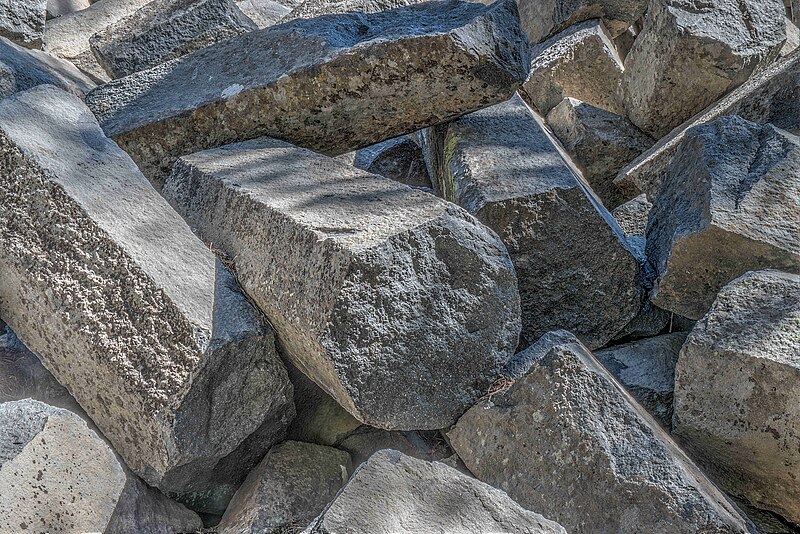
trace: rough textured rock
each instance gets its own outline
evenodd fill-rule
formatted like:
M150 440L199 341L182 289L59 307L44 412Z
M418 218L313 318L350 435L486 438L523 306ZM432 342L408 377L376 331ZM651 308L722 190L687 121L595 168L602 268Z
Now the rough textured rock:
M430 190L434 189L426 166L424 155L418 143L408 136L401 136L358 150L355 155L353 165L368 172L389 178L413 187Z
M258 28L265 28L274 25L290 12L291 8L287 7L287 2L278 2L274 0L237 0L236 4L243 13L255 23Z
M509 256L498 238L463 210L436 197L283 142L266 138L197 153L178 160L163 192L204 239L234 256L239 283L275 326L285 356L360 421L384 429L438 429L450 424L483 393L515 348L520 327L517 282Z
M45 25L47 0L0 0L0 37L4 37L16 43L29 48L40 48L42 43L42 37Z
M720 293L712 308L692 331L681 351L676 371L674 429L698 461L723 488L761 508L775 511L794 523L800 523L800 487L797 482L800 475L800 276L771 270L748 272L727 285Z
M231 142L267 135L334 156L427 126L508 98L528 74L529 62L527 41L519 26L514 0L502 0L490 6L453 0L421 4L386 13L340 15L292 22L253 32L216 44L171 63L118 80L92 91L88 100L106 132L126 150L155 184L161 185L176 157Z
M308 525L334 498L341 487L346 484L352 468L349 456L346 452L330 447L294 441L286 441L273 447L261 462L250 474L236 493L217 528L221 533L258 532L271 533L291 525Z
M517 379L510 388L482 401L465 413L449 434L452 446L468 467L479 479L507 492L510 497L526 508L537 510L561 524L570 532L593 533L617 532L710 533L748 532L747 525L720 491L710 482L642 407L638 405L579 341L567 331L552 332L521 354L509 373Z
M91 49L100 64L111 78L120 78L153 67L225 39L257 29L255 23L245 16L232 0L154 0L134 13L92 36L89 41Z
M595 352L595 356L626 388L640 404L648 410L665 428L671 429L675 368L679 352L688 334L684 332L675 332L616 346Z
M622 233L611 216L571 171L545 132L538 118L531 113L519 97L429 130L426 134L426 150L437 190L445 198L462 206L499 235L508 249L517 272L522 304L523 339L527 344L555 328L569 328L594 349L603 346L637 314L641 295L638 286L639 269Z
M622 62L611 39L601 21L595 19L571 27L534 47L530 75L523 85L525 98L542 114L547 114L566 97L572 97L618 114L624 113L618 94L623 68Z
M173 492L231 492L272 443L280 440L293 413L292 388L274 348L274 334L238 289L231 275L151 186L125 153L104 135L91 113L77 98L51 86L41 86L0 100L0 313L28 347L41 356L46 366L80 403L131 468L148 483Z
M648 201L646 194L642 194L618 206L611 213L627 237L645 237L648 218L650 212L652 208L652 203Z
M82 98L95 86L94 82L68 62L37 50L26 49L0 37L0 98L43 84L51 84L59 87Z
M800 272L800 211L796 200L800 197L800 139L771 125L761 126L734 116L721 118L711 124L695 127L687 133L668 169L664 182L651 210L647 231L646 254L659 275L650 298L658 306L693 319L700 319L710 307L717 293L726 283L750 270L775 268L791 272Z
M300 18L307 19L325 15L351 13L357 12L366 13L375 13L408 6L420 3L420 0L311 0L306 0L296 7L281 20L283 22Z
M0 404L0 489L0 524L5 532L144 532L169 534L175 532L195 532L203 526L197 515L145 485L118 460L111 448L74 413L33 400L27 399Z
M368 460L373 454L382 449L389 449L396 450L414 458L430 461L441 461L451 456L453 452L446 443L440 433L436 431L389 431L373 428L366 425L362 426L337 443L336 446L348 452L353 460L353 465L357 466Z
M305 532L309 534L350 533L393 534L401 531L408 534L427 534L433 532L456 532L464 534L485 534L493 532L512 532L522 534L566 533L562 527L536 513L525 510L512 500L503 492L469 477L442 463L414 459L392 450L384 450L375 454L355 472L348 483L321 515Z
M785 22L787 38L780 52L780 56L786 56L788 55L800 46L800 29L792 21L787 18Z
M52 18L64 15L90 7L91 4L89 0L46 0L46 8L47 18Z
M601 199L608 209L616 208L626 200L623 194L613 182L619 170L644 151L654 144L654 140L642 132L624 117L615 114L573 98L566 98L548 113L547 122L594 191Z
M758 68L768 64L776 58L785 41L784 8L780 0L652 0L643 27L626 59L623 80L624 105L628 118L642 130L656 138L660 138L729 91L742 83Z

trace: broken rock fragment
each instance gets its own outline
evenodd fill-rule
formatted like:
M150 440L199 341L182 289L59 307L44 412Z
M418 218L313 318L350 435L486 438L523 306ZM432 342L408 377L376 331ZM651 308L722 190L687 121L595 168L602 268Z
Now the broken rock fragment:
M353 165L368 172L386 177L416 188L432 190L432 184L426 165L423 152L418 143L409 136L401 136L358 150L355 155Z
M40 48L45 24L47 0L0 0L0 36L8 39L27 48Z
M652 208L652 203L648 201L644 193L613 209L612 214L628 238L635 237L645 238L649 213ZM644 242L642 239L642 247Z
M281 22L302 18L306 19L326 15L360 12L361 13L376 13L417 4L421 0L306 0L296 7L283 18Z
M83 98L96 84L72 64L43 52L24 48L0 37L0 98L44 84L51 84Z
M258 28L265 28L274 25L290 12L291 8L287 6L288 2L278 2L274 0L237 0L236 4L242 12L255 23Z
M537 43L548 37L573 25L586 20L601 17L605 25L610 31L612 37L616 37L625 32L627 28L637 21L645 14L648 4L648 0L519 0L520 16L523 28L533 43Z
M46 0L46 11L48 19L64 15L90 7L90 0Z

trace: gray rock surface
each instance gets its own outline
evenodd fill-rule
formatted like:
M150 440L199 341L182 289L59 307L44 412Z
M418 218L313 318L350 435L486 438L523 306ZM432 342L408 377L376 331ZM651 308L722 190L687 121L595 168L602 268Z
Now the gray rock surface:
M762 126L735 116L723 117L712 123L689 130L672 161L650 214L647 231L646 253L658 276L651 297L652 302L660 307L693 319L700 319L711 306L717 293L725 284L749 270L775 268L791 272L800 272L800 211L796 200L800 197L800 138L772 126Z
M510 372L515 381L511 387L481 401L465 413L449 433L451 445L467 466L479 479L507 492L510 497L525 507L536 510L562 524L569 532L592 533L645 533L748 532L748 526L724 496L685 455L665 432L571 333L560 331L548 334L527 350L519 354Z
M46 11L48 19L64 15L90 7L91 3L89 0L46 0Z
M519 96L430 130L425 134L428 159L439 195L462 206L499 235L508 249L517 272L522 303L523 339L528 344L552 329L569 328L594 349L603 346L636 315L642 294L638 286L639 268L622 232L612 217L569 168L546 133L539 118L533 115Z
M236 4L243 13L255 23L257 27L262 29L274 25L290 12L291 8L287 7L286 2L278 2L274 0L237 0Z
M346 484L352 469L350 458L346 452L330 447L294 441L286 441L272 447L263 460L248 476L233 498L220 523L216 529L222 534L230 533L255 532L271 533L290 526L307 525L320 514L334 498L341 487Z
M280 22L284 22L300 18L307 19L325 15L339 14L359 12L364 13L375 13L408 6L420 3L421 0L306 0L286 14Z
M40 48L45 25L47 0L0 0L0 37L4 37L16 43L29 48Z
M547 114L547 122L594 191L601 199L608 209L613 209L627 200L622 193L613 182L619 170L656 142L642 132L624 117L573 98L566 98Z
M137 11L92 36L89 41L91 49L100 64L111 78L120 78L153 67L215 43L257 29L255 23L243 14L233 0L154 0Z
M353 461L353 466L358 466L365 462L375 453L383 449L392 449L414 458L430 461L443 461L454 453L449 447L440 433L436 431L389 431L373 428L366 425L362 426L338 442L336 446L349 453Z
M274 333L240 292L232 276L151 186L126 154L105 137L88 108L75 97L51 86L40 86L0 101L0 312L29 348L41 356L46 366L80 403L131 468L150 484L172 492L232 491L273 442L280 441L294 412L291 386L274 347Z
M697 460L722 487L758 507L774 511L796 524L800 524L800 487L797 482L800 477L800 276L772 270L748 272L727 285L720 293L712 308L692 331L681 351L676 373L674 430Z
M780 52L780 56L786 56L788 55L800 46L800 29L792 21L787 18L785 22L787 38Z
M611 212L626 236L631 237L639 237L644 238L646 234L646 230L649 214L652 207L652 203L648 201L646 194L642 194L618 206Z
M203 526L197 515L145 485L127 469L110 448L77 414L30 399L0 403L0 525L4 532L141 532L170 534L176 532L195 532Z
M358 150L355 155L353 165L368 172L386 177L413 187L424 189L432 191L433 187L426 165L423 152L418 143L409 136L401 136Z
M660 138L729 91L742 83L757 69L776 59L785 40L784 7L781 0L652 0L643 27L626 59L623 80L624 105L629 119L641 129L655 138Z
M618 92L624 66L606 29L600 20L594 19L572 26L533 48L531 70L528 78L523 85L525 97L539 112L546 115L566 97L572 97L618 114L624 113Z
M527 75L529 64L528 49L513 0L502 0L490 6L451 0L421 4L387 13L349 14L294 21L223 41L168 64L115 81L93 91L87 101L100 120L103 130L130 154L150 180L159 186L179 156L227 143L268 135L333 156L428 126L508 98Z
M472 478L442 463L414 459L392 450L383 450L374 455L354 473L349 482L320 516L304 533L311 534L394 534L400 532L408 534L427 534L433 532L443 532L465 534L484 534L506 532L525 534L566 533L561 526L521 507L503 492Z
M449 425L484 392L515 349L520 326L517 281L509 256L497 236L461 209L434 196L284 142L266 138L197 153L179 159L163 193L204 239L235 257L238 281L276 328L284 355L361 422L385 429L438 429Z

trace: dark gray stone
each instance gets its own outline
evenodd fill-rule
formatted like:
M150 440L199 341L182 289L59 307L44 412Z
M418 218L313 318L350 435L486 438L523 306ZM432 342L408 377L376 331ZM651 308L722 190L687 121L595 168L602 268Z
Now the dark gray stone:
M432 191L433 187L426 165L423 152L418 143L408 136L402 136L385 141L357 151L353 161L353 165L368 172L386 177L416 188Z
M645 238L648 217L653 204L648 201L644 193L613 209L612 214L628 238L635 237Z

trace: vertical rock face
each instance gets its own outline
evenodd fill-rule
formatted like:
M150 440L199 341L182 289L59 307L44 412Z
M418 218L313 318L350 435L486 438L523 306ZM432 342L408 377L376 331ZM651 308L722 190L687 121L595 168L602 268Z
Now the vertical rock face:
M696 127L688 131L671 163L650 215L647 231L647 256L659 275L650 298L658 306L693 319L700 319L710 307L718 291L731 280L750 270L773 267L791 272L800 272L800 212L796 203L800 193L800 139L771 125L761 126L735 116L722 118L710 124Z
M637 37L632 49L626 58L623 79L624 105L630 120L649 135L660 138L727 92L744 82L754 70L775 60L785 40L784 9L781 0L653 0L648 10L643 31Z
M649 214L652 208L652 203L648 201L646 194L642 194L619 206L612 211L612 214L628 238L635 237L645 238L646 230Z
M47 0L0 0L0 37L4 37L16 43L29 48L40 48L42 43L42 37L45 25Z
M237 0L236 4L243 13L255 23L257 27L262 29L277 24L279 20L290 12L291 8L287 7L287 2L278 2L274 0Z
M639 269L622 233L611 216L581 183L564 161L539 123L519 97L471 114L427 132L426 148L437 189L443 197L462 206L499 235L508 249L517 272L522 303L523 337L528 344L554 328L571 328L592 348L602 347L635 316L638 310L641 293L637 286Z
M749 501L755 506L775 511L794 523L800 523L800 488L797 481L800 476L800 276L771 270L748 272L727 285L720 293L712 308L694 328L681 351L676 373L674 429L710 476L728 491Z
M37 50L26 49L0 37L0 98L44 84L51 84L59 87L82 98L95 86L94 82L68 62Z
M432 190L432 183L426 165L424 155L418 143L409 136L400 136L362 149L356 152L353 162L354 166L374 174L380 175L416 188Z
M205 240L236 258L237 276L244 289L268 317L277 332L286 356L360 421L384 429L438 429L449 425L484 392L516 347L520 327L517 282L509 256L497 236L463 210L436 197L283 142L265 138L181 157L163 192Z
M149 532L161 534L196 531L203 526L198 516L147 486L125 468L108 445L73 412L28 399L0 404L0 524L6 532Z
M726 499L683 453L649 415L633 400L580 342L568 332L561 331L549 334L518 356L510 371L517 380L508 390L482 401L464 414L449 434L452 447L478 478L503 490L522 506L537 510L561 524L570 532L593 533L618 532L711 533L748 532L748 526Z
M392 450L384 450L375 454L355 472L346 486L320 516L304 533L311 534L361 534L367 532L374 534L390 534L402 531L409 534L426 534L432 532L456 532L466 534L480 534L490 532L511 532L523 534L560 534L566 532L561 526L521 507L503 492L465 475L442 463L414 459Z
M231 275L146 181L129 157L104 135L89 110L77 98L50 86L42 86L0 100L0 313L27 345L42 357L46 366L81 404L132 469L152 485L171 492L209 491L236 485L270 444L280 440L294 411L286 372L274 350L274 334L238 289Z
M349 14L294 21L220 42L169 64L112 82L92 92L88 100L106 132L126 150L154 183L160 186L176 157L227 143L268 135L308 148L334 155L398 136L508 98L526 77L530 64L527 41L519 26L514 0L502 0L490 6L452 0L444 2L432 2L376 14Z

